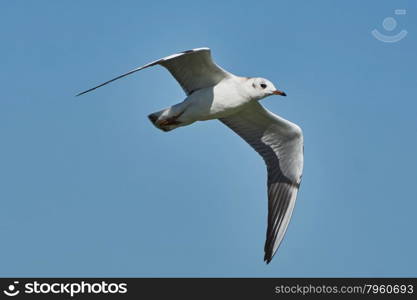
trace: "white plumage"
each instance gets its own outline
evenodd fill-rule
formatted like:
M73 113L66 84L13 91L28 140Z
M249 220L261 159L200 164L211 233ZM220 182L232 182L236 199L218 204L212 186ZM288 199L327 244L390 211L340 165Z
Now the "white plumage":
M169 131L181 126L185 126L197 121L218 119L234 131L256 150L263 158L267 166L268 178L267 182L268 190L268 222L265 246L265 253L264 260L269 264L284 236L293 211L302 174L303 166L303 136L300 127L268 111L259 104L259 100L271 95L278 95L287 96L284 92L277 90L271 82L262 78L250 78L236 76L222 69L212 61L210 49L206 48L197 48L168 56L133 70L77 95L81 95L125 76L154 65L160 65L166 68L180 84L187 96L184 101L163 110L150 114L149 118L156 127L164 131Z

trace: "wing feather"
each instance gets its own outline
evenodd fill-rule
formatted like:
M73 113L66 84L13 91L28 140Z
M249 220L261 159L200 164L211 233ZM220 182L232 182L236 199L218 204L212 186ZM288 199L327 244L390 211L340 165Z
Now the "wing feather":
M220 120L253 147L263 158L267 167L268 178L267 182L268 190L268 217L264 260L269 263L280 244L283 238L289 223L293 211L302 174L303 166L303 137L301 129L296 125L270 112L261 106L258 102L254 102L240 112L236 114Z
M209 48L198 48L190 50L184 51L180 53L174 54L152 62L132 70L80 93L75 96L79 96L94 90L110 83L114 81L134 73L149 67L157 65L161 65L167 69L179 83L187 95L199 89L209 87L215 85L223 79L231 75L231 74L221 68L214 63L211 57L211 52Z

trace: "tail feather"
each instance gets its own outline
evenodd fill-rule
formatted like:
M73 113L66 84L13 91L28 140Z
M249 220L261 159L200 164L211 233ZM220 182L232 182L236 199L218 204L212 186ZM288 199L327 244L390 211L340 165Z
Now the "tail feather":
M163 131L167 132L172 130L182 125L180 124L182 123L174 124L162 124L165 122L157 122L162 120L160 120L161 115L166 111L164 110L162 110L157 112L149 114L148 116L149 120L153 123L154 126Z
M155 113L151 113L153 114L149 114L148 117L151 122L156 126L156 122L158 119L158 115Z
M164 126L158 126L157 122L161 113L159 112L155 113L153 113L148 115L149 120L153 123L154 126L161 130L166 132L167 131L172 130Z

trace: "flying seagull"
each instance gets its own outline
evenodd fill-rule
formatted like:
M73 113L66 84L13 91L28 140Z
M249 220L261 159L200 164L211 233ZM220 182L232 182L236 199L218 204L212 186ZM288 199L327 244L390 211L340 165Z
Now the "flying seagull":
M88 90L81 92L77 96L87 93L111 82L151 66L160 65L166 68L180 84L187 96L184 101L162 110L148 115L149 120L159 129L167 131L199 121L218 119L242 138L261 155L267 165L268 211L268 217L264 261L269 264L283 238L289 223L294 207L301 180L303 167L303 134L299 126L269 111L262 106L259 101L271 95L287 96L284 92L277 89L269 80L262 78L240 77L226 71L212 61L210 48L197 48L168 56L137 68Z

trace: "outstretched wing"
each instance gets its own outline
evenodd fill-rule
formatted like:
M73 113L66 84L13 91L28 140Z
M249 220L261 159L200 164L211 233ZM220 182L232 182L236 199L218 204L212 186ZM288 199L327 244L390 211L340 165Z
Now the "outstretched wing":
M230 74L218 66L212 61L210 48L197 48L194 49L171 55L137 68L92 88L77 94L77 96L87 93L116 80L146 68L156 65L160 65L166 68L171 73L181 86L187 95L199 89L209 87L214 85L230 75Z
M265 253L264 260L269 263L280 244L283 238L290 220L295 203L299 186L301 181L303 166L303 137L301 129L296 125L270 112L261 106L258 102L254 102L240 112L230 117L219 119L252 146L263 158L267 166L268 178L268 223L265 246Z

